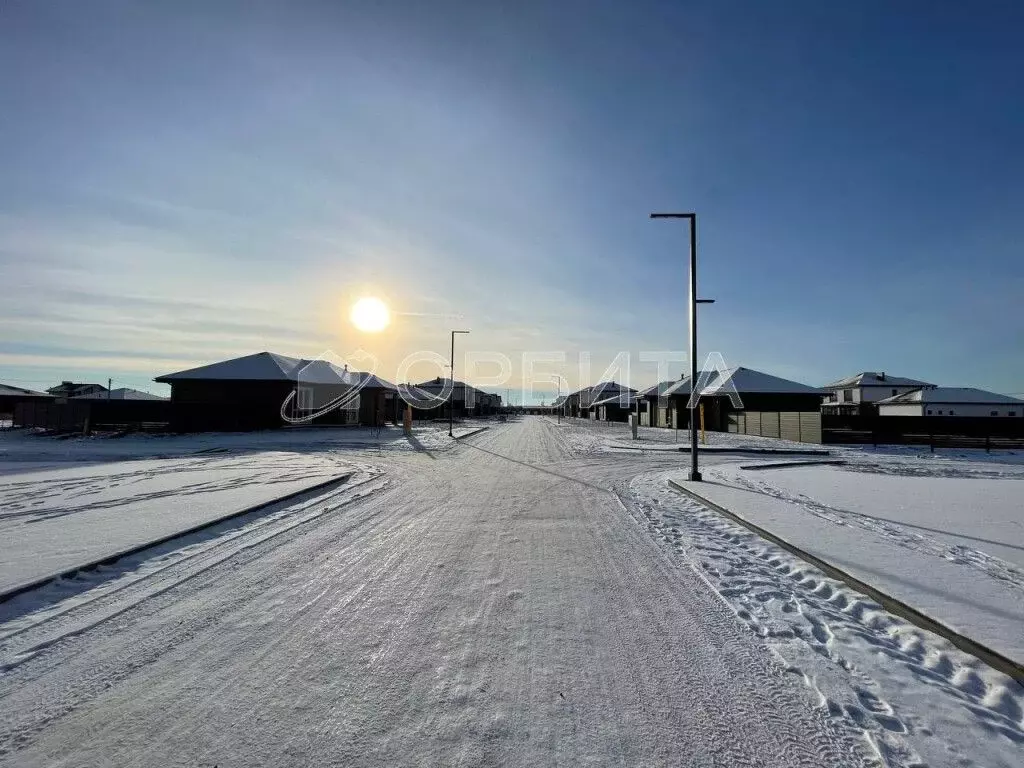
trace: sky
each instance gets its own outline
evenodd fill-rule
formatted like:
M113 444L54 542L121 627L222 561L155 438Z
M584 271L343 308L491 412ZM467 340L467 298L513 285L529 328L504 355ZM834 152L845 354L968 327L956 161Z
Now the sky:
M304 2L3 0L0 17L0 382L41 389L70 378L162 392L154 376L258 351L348 359L361 348L379 359L378 373L394 381L407 354L427 350L447 359L452 327L472 331L458 338L456 376L498 391L496 364L470 364L463 353L512 361L510 388L528 372L522 354L549 360L530 368L565 376L563 389L626 375L605 369L619 353L629 354L632 386L650 385L660 377L650 353L675 351L665 378L679 376L687 347L687 224L647 218L652 211L697 212L699 294L717 301L699 309L699 358L716 351L727 361L817 386L863 370L1024 394L1024 45L1024 5L1013 0L979 3L785 0L781 2ZM384 299L393 311L393 325L380 334L359 333L348 320L349 305L367 294ZM446 373L420 362L406 372L412 381Z

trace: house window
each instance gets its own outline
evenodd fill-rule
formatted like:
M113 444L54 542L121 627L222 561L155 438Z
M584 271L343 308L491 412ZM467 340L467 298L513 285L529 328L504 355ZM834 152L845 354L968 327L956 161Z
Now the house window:
M938 415L943 415L943 411L942 410L938 410Z
M898 394L898 390L896 388L892 388L894 389L891 389L891 394L892 396L896 396Z
M998 411L992 410L994 411L990 411L990 416L996 416L998 415Z
M1009 411L1008 414L1008 416L1016 416L1016 411Z
M853 389L844 389L843 392L843 402L853 402Z
M933 415L933 413L931 409L928 409L927 411L927 415Z
M954 410L950 409L948 415L955 415L954 412Z
M297 400L298 402L298 408L301 410L311 410L314 406L314 393L311 387L299 387Z

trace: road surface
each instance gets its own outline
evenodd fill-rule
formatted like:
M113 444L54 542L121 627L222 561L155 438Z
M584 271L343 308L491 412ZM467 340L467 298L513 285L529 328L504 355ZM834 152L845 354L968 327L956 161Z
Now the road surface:
M841 766L869 764L855 737L834 725L796 677L788 675L687 561L658 542L617 493L634 474L687 457L573 456L550 421L534 417L472 436L452 449L381 459L387 486L272 536L250 539L202 565L171 566L157 590L148 578L81 609L8 637L0 624L0 766L272 766L521 765Z

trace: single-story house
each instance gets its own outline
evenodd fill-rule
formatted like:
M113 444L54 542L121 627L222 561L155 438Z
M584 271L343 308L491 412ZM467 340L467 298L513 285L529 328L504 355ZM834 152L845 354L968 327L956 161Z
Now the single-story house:
M99 392L94 392L85 394L76 395L69 399L76 400L105 400L109 401L120 400L136 400L167 401L169 398L156 395L144 391L123 387Z
M340 368L327 361L296 358L269 352L262 352L157 377L156 382L170 384L174 428L182 431L245 430L281 427L292 419L319 425L371 425L399 419L397 388L392 384L371 374Z
M435 398L434 402L425 407L420 407L414 404L414 408L420 412L415 415L421 418L447 418L449 400L453 408L453 416L462 417L475 413L479 393L475 388L465 382L457 380L450 384L451 380L447 378L437 377L431 380L414 385L417 389ZM451 386L446 401L437 403L436 399L445 395L445 388Z
M865 371L828 384L821 388L826 392L821 408L823 413L829 415L874 415L876 405L879 401L921 389L935 388L934 384L910 378L888 375L884 372Z
M628 421L629 414L636 409L637 393L633 390L622 389L616 394L606 397L591 404L589 410L595 420L606 421L624 422Z
M931 416L1024 418L1024 400L975 388L963 387L931 387L907 392L878 401L878 416Z
M640 426L647 426L666 427L670 426L669 415L669 410L671 399L665 394L667 390L676 384L678 380L664 381L640 391L637 395L639 402Z
M821 402L824 390L755 370L740 366L720 371L712 372L700 392L700 401L704 406L704 428L711 431L728 431L809 442L821 442ZM688 402L690 398L691 384L688 375L670 387L663 393L670 398L668 417L671 425L686 428L689 422ZM734 394L739 396L743 406L733 402Z
M25 403L50 402L55 399L52 395L28 389L0 383L0 420L7 422L12 419L18 404Z

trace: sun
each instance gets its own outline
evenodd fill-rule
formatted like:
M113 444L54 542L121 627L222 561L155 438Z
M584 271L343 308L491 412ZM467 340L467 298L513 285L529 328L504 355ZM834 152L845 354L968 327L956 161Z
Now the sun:
M357 329L366 332L378 332L387 327L390 321L390 313L384 302L375 297L365 297L358 300L353 306L350 313L350 319Z

